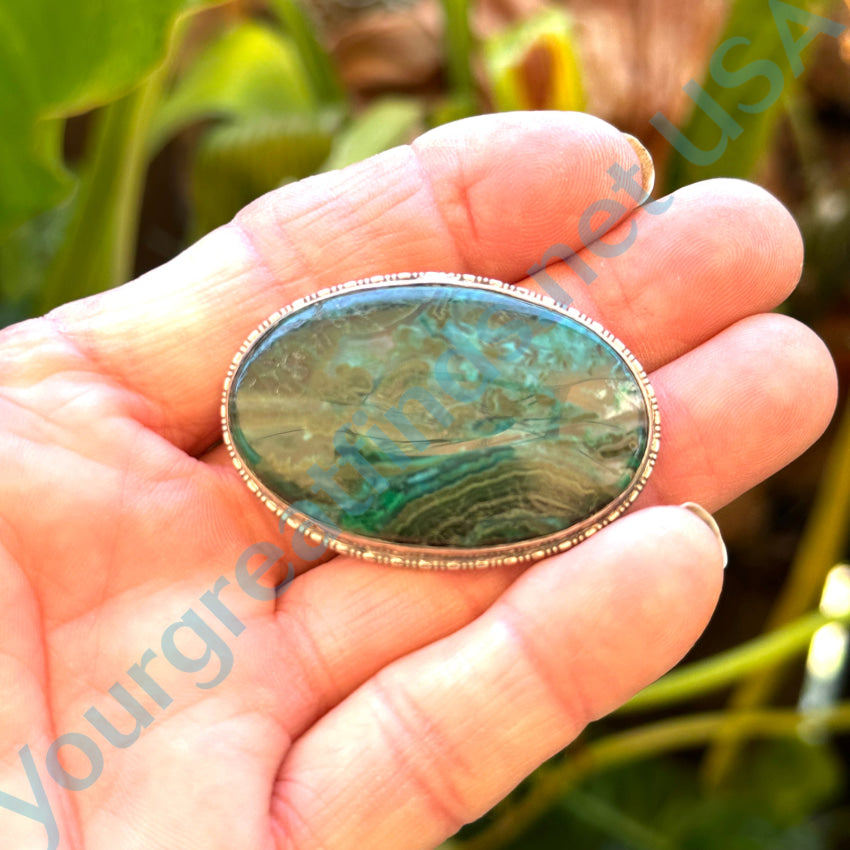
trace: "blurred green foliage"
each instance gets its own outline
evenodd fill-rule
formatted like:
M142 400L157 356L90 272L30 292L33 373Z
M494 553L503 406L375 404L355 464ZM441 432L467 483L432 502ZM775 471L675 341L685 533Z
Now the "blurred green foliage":
M194 239L228 220L251 199L287 182L362 159L409 139L424 128L481 110L472 70L472 45L466 0L446 0L448 85L443 97L433 100L393 94L356 107L318 38L312 20L294 0L269 0L262 16L241 7L198 40L189 13L217 3L206 0L162 0L114 4L106 9L92 0L75 0L50 13L48 0L26 5L22 1L0 7L0 31L14 48L0 55L0 116L5 128L0 144L0 324L43 312L61 303L116 285L132 276L145 175L153 158L169 141L182 134L193 139L191 160L187 166L189 193L187 238ZM532 106L531 87L522 76L522 58L533 47L549 54L556 65L552 88L536 106L579 109L584 102L570 23L565 13L548 10L484 44L497 108ZM62 147L68 118L88 111L85 148L76 162L68 162Z
M820 850L828 846L824 827L806 820L808 813L835 800L841 781L841 766L830 752L790 738L761 742L732 782L719 794L706 796L692 771L677 761L660 758L613 768L588 778L578 786L562 793L555 804L523 837L504 846L513 850L544 850L569 847L585 850L802 850Z
M735 0L702 84L703 91L738 125L738 135L715 161L708 164L697 164L678 150L674 150L668 169L668 186L670 190L701 180L717 177L750 178L756 171L770 146L778 122L800 86L801 78L793 73L783 72L790 63L778 23L765 0ZM682 131L685 137L707 150L720 139L721 131L707 109L694 108ZM794 7L812 14L822 14L827 6L826 2L798 0ZM782 26L791 26L778 14Z
M0 5L0 34L4 47L0 54L0 179L0 233L59 202L73 181L62 160L62 117L106 104L127 93L160 61L178 13L203 5L203 0L127 0L121 3L78 2L56 3L49 0L18 0Z
M186 146L187 241L225 222L255 196L288 182L355 162L409 139L428 126L489 109L584 109L587 98L580 48L571 16L561 7L548 7L476 41L472 34L467 0L443 0L445 80L439 95L386 94L364 101L345 89L311 16L293 0L233 5L207 29L195 27L195 14L218 3L207 0L125 0L110 5L87 0L13 0L0 6L0 257L0 326L122 282L132 275L145 178L152 159L177 138ZM826 736L811 744L798 735L802 718L794 710L773 708L778 672L800 661L815 630L828 620L814 610L825 575L846 550L850 517L850 409L834 442L829 468L768 633L742 646L675 671L609 720L596 724L567 752L543 767L497 808L445 845L460 850L579 848L583 850L817 850L850 846L850 824L836 807L843 785L843 766ZM673 151L666 177L671 188L714 175L749 177L758 169L781 121L788 121L801 149L812 145L798 78L785 74L782 96L758 113L739 110L767 96L767 80L757 77L734 89L717 84L707 67L702 85L711 98L742 124L742 134L714 164L700 167ZM755 57L783 63L783 47L765 0L734 0L718 45L730 38L746 39L723 65L736 70ZM727 710L708 715L688 713L682 706L737 683L741 688ZM720 132L704 111L693 108L681 132L707 150ZM693 752L718 752L721 740L725 767L709 783L698 778ZM850 705L828 706L820 718L821 730L850 730ZM64 144L70 119L85 112L82 151L70 153ZM543 87L529 75L530 60L543 58L550 72ZM823 260L846 283L846 265ZM799 6L823 12L826 4L800 2ZM743 741L761 740L742 757ZM846 233L829 231L830 245Z

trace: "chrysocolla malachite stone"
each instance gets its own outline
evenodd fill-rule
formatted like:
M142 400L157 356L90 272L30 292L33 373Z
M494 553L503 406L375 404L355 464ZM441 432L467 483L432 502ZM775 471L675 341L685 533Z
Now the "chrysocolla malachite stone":
M543 297L491 280L433 273L392 276L351 283L302 299L269 319L243 345L226 380L224 405L225 439L241 473L269 506L288 515L290 523L323 535L333 548L373 559L414 566L481 566L539 557L574 544L620 514L639 493L654 461L658 437L657 406L643 371L622 344L592 321Z

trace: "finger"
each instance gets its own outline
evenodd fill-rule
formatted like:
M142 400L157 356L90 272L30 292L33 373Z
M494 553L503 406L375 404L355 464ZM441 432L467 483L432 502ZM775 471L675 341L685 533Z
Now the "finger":
M661 412L661 446L658 461L638 504L677 504L691 499L714 511L786 465L804 451L823 433L835 409L838 382L832 358L823 342L805 325L782 315L764 314L744 319L702 345L653 373L652 379Z
M138 409L146 424L195 452L216 438L221 385L231 358L250 331L273 311L308 292L357 277L417 269L471 272L513 280L523 275L554 241L578 244L581 215L593 203L603 198L620 204L611 225L638 202L625 188L612 192L611 167L638 168L640 160L628 140L613 127L589 115L551 112L483 116L436 129L409 146L396 148L346 170L318 176L267 195L243 211L233 223L208 236L173 261L129 285L65 307L50 315L50 325L29 325L9 339L28 351L47 327L69 342L69 348L152 404L152 410Z
M488 809L543 761L568 744L587 722L611 710L673 665L694 642L713 609L721 582L721 556L715 537L700 520L680 508L655 508L623 518L573 551L538 564L518 579L488 611L464 629L390 665L320 721L292 747L282 766L271 808L276 827L293 847L321 846L329 850L367 843L384 848L430 848Z
M573 306L596 319L627 344L646 369L651 371L678 357L740 319L755 313L769 311L785 300L799 280L803 256L802 238L792 216L774 197L756 185L742 181L722 179L693 184L656 203L636 211L601 240L579 251L578 258L586 267L559 261L521 283ZM611 245L620 245L615 256L603 256Z

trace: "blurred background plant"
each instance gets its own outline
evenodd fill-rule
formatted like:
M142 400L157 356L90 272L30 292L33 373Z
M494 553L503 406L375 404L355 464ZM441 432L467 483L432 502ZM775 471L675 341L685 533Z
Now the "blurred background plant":
M585 109L640 137L654 155L663 191L715 175L754 179L779 196L798 218L807 240L807 261L800 288L782 309L810 324L828 343L838 364L844 413L805 456L718 514L732 557L719 610L707 632L684 664L609 718L592 725L572 747L543 767L489 814L445 844L446 850L574 847L583 850L809 850L850 847L850 817L845 792L850 706L845 678L850 610L848 531L850 527L850 173L850 35L817 37L803 52L805 73L793 75L766 0L560 0L318 0L308 7L293 0L123 0L109 5L89 0L13 0L0 8L0 326L122 282L168 259L261 193L302 177L363 159L445 121L490 110ZM682 86L693 78L726 110L764 98L768 89L759 77L729 90L714 82L708 66L716 46L732 36L749 40L736 68L756 59L772 59L784 72L783 96L759 114L734 113L743 130L716 164L698 167L677 153L649 122L660 110L699 147L713 148L720 132L684 93ZM795 0L793 5L846 24L850 15L843 2Z

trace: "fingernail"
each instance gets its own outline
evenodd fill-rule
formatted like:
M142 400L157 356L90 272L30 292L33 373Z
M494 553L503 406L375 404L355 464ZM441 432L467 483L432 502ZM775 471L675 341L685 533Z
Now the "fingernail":
M708 527L712 530L720 546L723 560L723 568L725 569L728 563L728 553L718 525L713 516L703 507L697 503L693 502L686 502L679 506L684 508L703 520Z
M623 132L622 134L635 151L639 159L641 170L641 184L644 190L645 194L639 203L642 203L648 199L654 187L655 179L655 170L652 158L649 152L641 142L634 136Z

